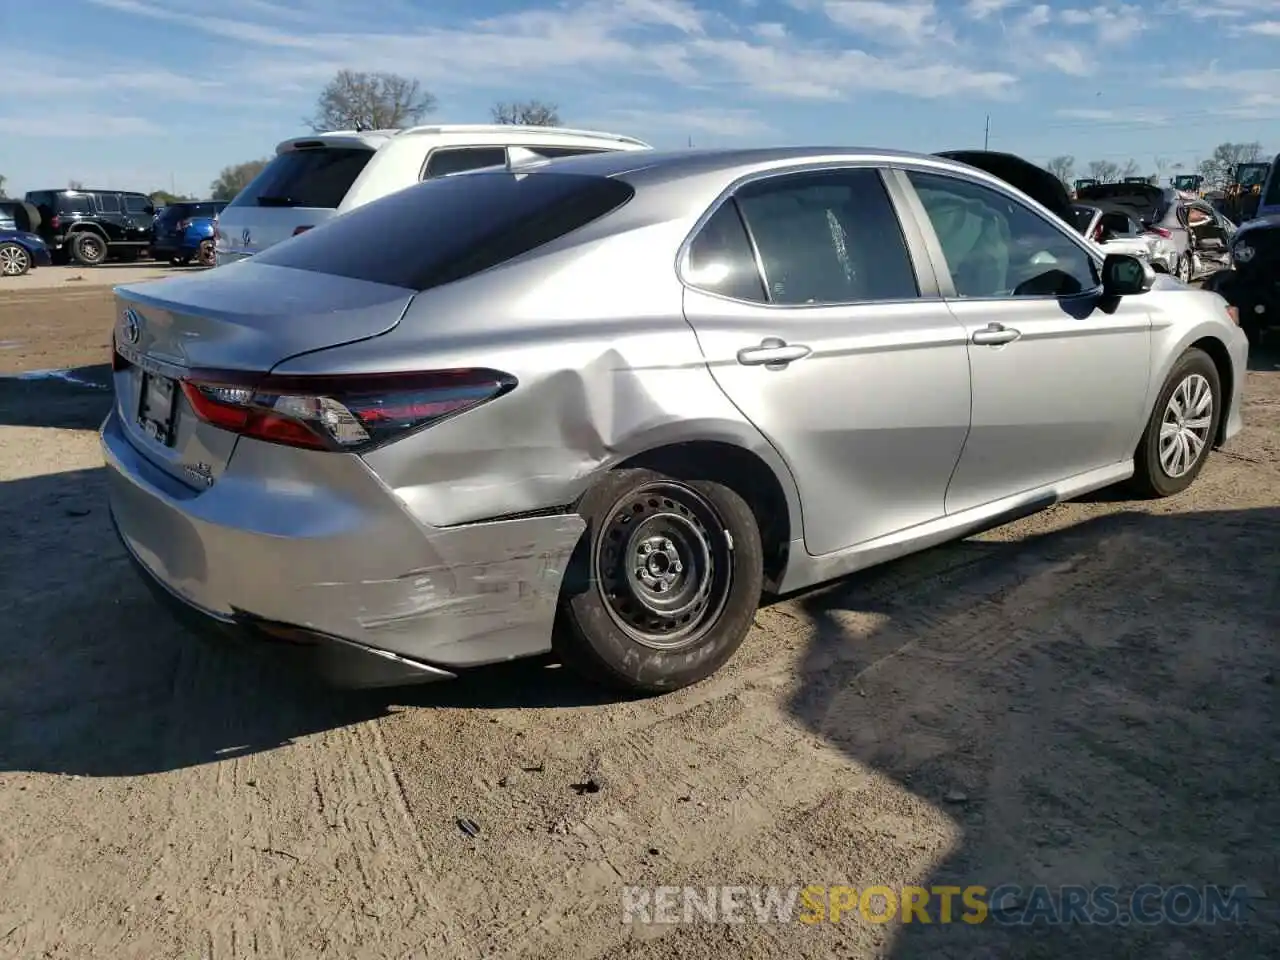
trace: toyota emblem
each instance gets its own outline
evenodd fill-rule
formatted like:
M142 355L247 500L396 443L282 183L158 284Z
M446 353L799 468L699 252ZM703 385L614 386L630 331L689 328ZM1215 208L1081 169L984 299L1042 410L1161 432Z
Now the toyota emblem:
M124 312L122 327L122 332L125 342L131 345L137 344L140 337L140 329L141 325L139 316L133 308L129 308Z

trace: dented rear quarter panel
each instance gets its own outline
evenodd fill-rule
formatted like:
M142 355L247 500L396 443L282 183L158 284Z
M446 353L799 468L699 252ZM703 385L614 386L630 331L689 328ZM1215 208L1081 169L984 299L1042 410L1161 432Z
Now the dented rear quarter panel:
M762 459L783 484L794 529L799 529L799 508L793 481L775 450L730 402L711 377L695 334L683 315L683 288L675 268L676 253L709 199L686 193L662 203L660 188L648 191L645 206L613 215L534 255L417 295L394 330L366 341L297 357L275 368L278 373L348 373L466 367L493 367L515 376L519 386L503 397L365 455L366 462L422 523L446 527L532 511L572 506L599 473L641 453L675 443L713 440L750 450Z

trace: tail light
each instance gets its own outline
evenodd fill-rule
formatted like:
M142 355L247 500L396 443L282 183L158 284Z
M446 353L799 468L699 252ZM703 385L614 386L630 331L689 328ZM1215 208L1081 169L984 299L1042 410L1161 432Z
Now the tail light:
M1100 223L1095 227L1091 233L1091 239L1097 242L1101 242L1103 234L1103 229Z
M249 374L236 371L192 371L181 387L196 416L206 423L246 437L295 447L358 452L373 448L435 424L510 392L516 385L515 377L489 369L457 369L417 373L334 376Z
M1228 316L1234 325L1239 326L1239 314L1238 307L1231 305L1227 305L1226 310Z
M300 235L313 228L313 225L302 225L295 228L292 234L294 236Z
M1165 238L1170 238L1172 235L1171 231L1165 228L1157 226L1153 226L1148 228L1147 232Z

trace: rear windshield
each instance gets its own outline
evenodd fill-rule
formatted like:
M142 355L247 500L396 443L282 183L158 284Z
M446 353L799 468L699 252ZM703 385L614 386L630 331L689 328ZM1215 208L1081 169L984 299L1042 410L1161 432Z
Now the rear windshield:
M167 221L191 218L214 218L225 205L221 203L181 203L167 206L160 213L161 218Z
M1123 207L1135 218L1151 223L1158 223L1168 211L1169 205L1163 190L1157 188L1143 189L1141 185L1121 184L1102 184L1084 188L1077 193L1078 199L1091 201L1106 201L1106 205L1112 208Z
M354 182L375 152L367 149L322 147L294 150L278 155L235 197L230 206L270 206L332 209L338 207Z
M624 205L635 193L629 185L613 179L577 174L478 172L430 180L362 207L256 255L254 261L418 290L423 290L476 274L555 240Z

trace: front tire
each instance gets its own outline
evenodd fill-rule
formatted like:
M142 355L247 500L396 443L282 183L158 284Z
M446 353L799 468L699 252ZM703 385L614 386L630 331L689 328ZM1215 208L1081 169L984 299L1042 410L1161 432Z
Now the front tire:
M99 266L107 259L107 245L104 239L96 233L86 231L76 234L71 244L72 257L80 264L84 266Z
M763 580L763 551L758 525L750 506L733 490L713 480L676 478L653 470L636 468L612 471L584 496L578 509L587 526L572 559L562 595L556 645L565 663L596 682L633 691L650 693L675 690L703 680L717 671L739 648L751 626L760 598Z
M1217 433L1222 411L1220 378L1212 359L1197 347L1185 352L1174 365L1159 395L1146 428L1135 452L1135 472L1131 485L1142 496L1156 498L1171 496L1188 488L1203 468Z
M7 276L21 276L27 274L31 268L31 257L25 248L17 243L0 243L0 274Z

